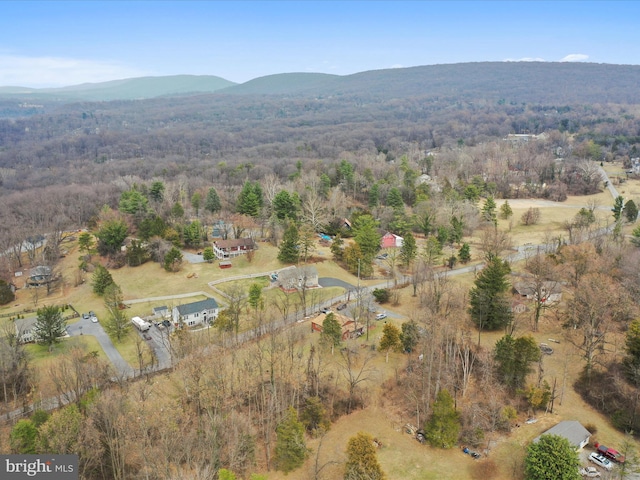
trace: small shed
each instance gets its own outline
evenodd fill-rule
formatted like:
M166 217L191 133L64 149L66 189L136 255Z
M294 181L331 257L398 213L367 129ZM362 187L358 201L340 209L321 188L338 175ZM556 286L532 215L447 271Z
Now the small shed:
M219 262L219 268L223 269L227 269L232 267L232 265L231 261L225 260Z
M381 243L380 244L381 248L398 248L403 246L403 238L388 231L381 239Z

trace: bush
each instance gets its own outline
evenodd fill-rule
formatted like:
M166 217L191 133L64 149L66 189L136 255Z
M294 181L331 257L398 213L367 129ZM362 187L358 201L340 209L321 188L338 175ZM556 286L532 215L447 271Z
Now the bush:
M389 290L384 288L382 289L377 288L373 290L372 294L378 303L382 304L387 303L389 302L390 298L391 295Z

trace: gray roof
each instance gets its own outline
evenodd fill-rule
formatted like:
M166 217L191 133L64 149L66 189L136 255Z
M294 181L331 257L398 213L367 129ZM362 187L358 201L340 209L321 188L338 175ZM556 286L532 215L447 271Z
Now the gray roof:
M168 310L167 306L162 306L158 307L153 307L153 312L156 313L162 313L167 311Z
M220 308L215 300L216 299L209 298L204 300L188 304L180 305L176 307L180 315L188 315L206 310L210 310Z
M37 322L37 317L27 317L29 318L16 319L15 322L16 331L19 333L23 333L30 330L34 329Z
M591 433L577 421L563 421L546 431L541 435L557 435L566 438L572 446L578 447L587 439L590 437ZM536 437L533 442L538 442L540 437Z

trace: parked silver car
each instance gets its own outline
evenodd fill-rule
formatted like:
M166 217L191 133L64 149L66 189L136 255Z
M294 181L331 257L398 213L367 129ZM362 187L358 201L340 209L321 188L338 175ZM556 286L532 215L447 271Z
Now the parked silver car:
M595 452L592 452L589 456L589 461L590 461L601 467L606 469L607 470L611 470L613 467L613 463L608 459L602 455L599 454Z

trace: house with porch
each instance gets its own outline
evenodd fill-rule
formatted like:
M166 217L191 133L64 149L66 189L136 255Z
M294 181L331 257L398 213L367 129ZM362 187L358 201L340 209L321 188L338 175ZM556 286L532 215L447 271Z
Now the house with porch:
M347 317L337 313L333 313L336 319L341 326L342 335L341 337L343 341L360 337L364 334L365 326ZM322 313L312 320L311 324L312 332L322 332L324 319L325 319L327 314Z
M213 324L219 313L219 306L214 298L208 298L204 300L187 304L179 305L173 308L172 313L172 320L175 326L185 325L191 327L202 325Z
M256 244L252 238L239 238L237 239L217 240L213 242L213 250L215 255L219 260L223 260L236 257L247 253L256 249Z

